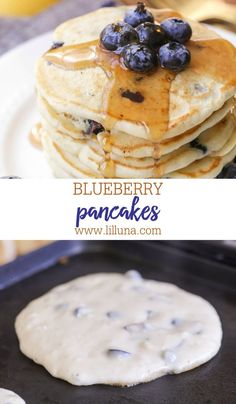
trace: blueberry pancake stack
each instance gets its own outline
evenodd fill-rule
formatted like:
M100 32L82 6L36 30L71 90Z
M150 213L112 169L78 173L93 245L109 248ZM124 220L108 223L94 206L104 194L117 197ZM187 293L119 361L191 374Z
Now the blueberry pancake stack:
M236 50L231 44L203 25L196 22L188 21L174 11L146 9L142 2L135 7L104 8L64 23L55 30L53 47L40 58L37 68L37 85L38 103L41 115L41 124L39 130L45 154L56 177L135 178L215 178L227 164L233 160L236 154L236 136L234 110L234 96L236 92Z

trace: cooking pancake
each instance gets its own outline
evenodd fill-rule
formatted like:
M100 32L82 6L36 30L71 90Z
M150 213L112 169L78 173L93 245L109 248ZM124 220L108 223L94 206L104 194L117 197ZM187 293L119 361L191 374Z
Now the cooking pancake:
M220 319L214 307L204 299L181 289L172 284L143 279L138 272L131 270L124 274L114 273L97 273L78 278L68 283L58 286L29 304L16 318L15 326L21 350L27 357L44 366L51 375L76 385L108 384L122 386L129 386L150 381L167 374L177 374L194 368L208 361L216 355L221 346L222 330Z
M65 46L52 51L39 60L37 72L37 87L39 95L47 101L57 113L69 114L74 119L91 119L102 124L107 129L158 142L181 134L205 121L215 111L221 108L227 100L235 94L236 88L236 72L232 67L235 63L235 48L225 40L219 38L216 34L200 24L191 21L193 36L188 44L192 57L192 62L188 68L175 76L166 70L159 69L152 74L142 76L142 80L132 86L136 73L121 69L113 85L108 77L110 65L104 61L101 67L93 66L72 70L70 65L68 70L53 63L51 59L60 52L68 51L67 45L83 43L98 38L103 27L107 24L122 19L126 8L105 8L89 14L67 22L57 29L53 40L65 42ZM123 87L133 91L137 90L143 93L144 101L140 104L123 97L121 93L115 91L119 87ZM110 105L106 97L112 94L115 105Z
M224 119L213 127L205 131L195 140L164 156L158 160L151 158L124 158L113 153L104 153L99 144L96 136L92 136L88 141L78 139L76 140L58 131L51 130L50 137L54 144L50 146L51 153L56 146L58 151L64 158L65 162L71 164L79 169L86 166L88 171L100 176L105 176L123 178L152 178L165 176L169 173L180 169L187 166L196 160L201 159L208 155L219 152L224 155L229 152L230 142L234 147L235 119L233 114L229 113ZM107 166L112 168L107 171Z

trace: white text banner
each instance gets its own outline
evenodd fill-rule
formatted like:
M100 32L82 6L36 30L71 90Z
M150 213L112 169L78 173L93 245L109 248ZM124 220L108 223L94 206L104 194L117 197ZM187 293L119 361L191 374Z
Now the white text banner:
M93 240L98 239L108 240L123 239L171 240L192 239L205 240L236 239L236 180L94 180L61 180L1 180L0 185L0 239L40 239L44 240L89 239Z

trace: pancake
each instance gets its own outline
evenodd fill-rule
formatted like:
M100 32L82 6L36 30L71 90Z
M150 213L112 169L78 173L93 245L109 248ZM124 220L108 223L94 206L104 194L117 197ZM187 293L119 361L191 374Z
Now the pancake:
M102 30L107 24L123 20L127 7L108 7L65 22L56 29L54 35L54 43L63 45L50 50L41 57L37 65L36 82L37 95L42 127L42 143L46 157L56 177L91 178L163 178L171 176L183 176L183 170L203 167L210 177L232 153L235 144L234 137L236 122L233 118L236 88L236 72L233 67L236 60L236 50L232 44L222 38L202 24L188 20L193 32L191 39L186 45L191 53L191 64L178 74L159 68L154 72L146 74L136 73L122 67L117 54L103 50L99 45L99 36ZM151 10L157 22L176 14L171 10ZM138 101L133 97L124 96L128 89L129 94L139 93L143 97ZM218 166L215 162L215 158L221 158ZM218 168L213 170L209 167L216 164Z
M221 109L215 112L205 121L198 126L183 134L159 143L154 143L150 141L136 137L120 132L116 134L109 133L104 131L97 134L97 138L105 152L112 152L123 157L132 157L141 158L148 157L159 158L163 155L167 154L177 149L181 146L195 139L200 133L218 123L232 108L235 102L233 97L232 99L228 100ZM83 139L88 140L88 135L85 134L87 130L86 122L82 119L75 121L68 117L66 117L62 114L58 114L48 105L46 101L39 96L38 103L41 114L44 119L44 124L51 126L56 130L75 139Z
M108 64L104 59L101 67L96 65L82 68L63 67L53 63L53 57L69 50L68 46L75 44L83 44L98 38L102 28L107 24L122 19L126 10L126 7L105 8L67 22L55 31L54 40L58 42L62 41L65 45L61 48L52 51L42 57L39 61L37 69L37 90L40 96L47 100L48 104L59 114L69 114L74 120L85 119L91 119L102 124L106 129L115 132L120 132L158 142L162 139L166 139L179 135L204 121L215 111L221 108L227 100L236 93L236 72L232 68L236 59L236 51L232 45L204 26L195 22L190 22L193 30L193 37L188 44L192 57L192 62L186 70L172 77L170 72L159 69L151 75L144 75L135 89L131 82L138 75L129 71L119 71L117 80L119 88L133 86L132 90L144 91L144 102L139 104L122 97L120 93L112 94L115 99L114 110L122 112L123 117L112 115L109 111L109 106L105 107L104 97L112 90L108 75L112 73L108 69ZM158 11L159 17L162 11ZM154 14L156 10L151 10ZM169 88L166 83L170 83Z
M222 332L221 322L216 311L212 305L202 298L185 291L172 284L143 279L137 271L131 270L124 274L114 273L97 273L78 278L68 283L58 286L29 304L16 318L15 327L21 351L35 362L44 366L51 375L75 385L107 384L121 386L130 386L150 381L167 374L177 374L194 368L208 361L216 355L221 346Z
M102 150L96 136L92 136L88 141L78 139L76 140L58 131L51 130L50 135L46 131L43 143L48 156L54 156L58 162L62 166L64 171L68 171L68 166L71 166L69 171L73 170L73 177L78 174L81 179L82 171L86 177L93 176L97 177L138 178L147 178L166 177L169 173L188 166L195 161L202 159L209 155L225 155L234 147L236 134L234 114L230 113L214 126L204 131L200 136L190 143L181 147L175 151L165 155L159 159L122 157L112 152L108 153ZM76 175L75 169L79 170ZM48 126L45 122L44 127Z
M60 178L103 178L100 174L91 170L86 166L81 163L76 157L60 149L60 147L52 140L51 136L49 136L47 131L43 130L42 133L42 143L44 151L46 157L55 177Z
M235 126L235 119L232 114L228 114L225 118L213 127L205 131L196 139L189 144L183 146L171 153L166 155L159 160L156 165L156 175L161 176L165 175L169 172L175 171L187 166L193 162L201 159L209 155L218 155L218 153L227 154L230 150L226 150L226 146L229 142L234 143L236 131Z
M193 163L181 170L174 172L168 174L168 178L178 178L182 179L199 178L214 178L218 176L222 170L224 166L233 161L236 154L236 145L229 153L223 156L212 156L206 157L199 161Z

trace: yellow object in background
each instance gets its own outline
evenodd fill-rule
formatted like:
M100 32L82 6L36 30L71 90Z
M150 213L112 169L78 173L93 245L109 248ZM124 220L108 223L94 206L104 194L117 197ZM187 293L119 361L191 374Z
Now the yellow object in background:
M49 6L57 2L59 0L0 0L0 16L30 16L38 13L42 11Z

